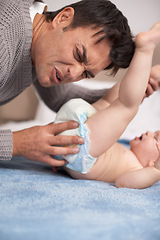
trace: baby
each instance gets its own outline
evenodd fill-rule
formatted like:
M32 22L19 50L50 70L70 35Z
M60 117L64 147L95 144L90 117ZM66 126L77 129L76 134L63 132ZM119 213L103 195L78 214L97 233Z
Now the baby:
M156 23L148 32L138 34L135 40L136 46L136 50L129 68L119 88L119 93L116 99L111 102L105 97L100 100L103 106L103 110L96 111L96 103L92 106L80 99L71 100L63 106L57 114L56 123L64 121L74 120L79 121L80 127L76 130L70 130L62 133L69 135L73 135L77 134L85 138L85 144L81 145L79 153L75 155L65 156L60 156L68 161L64 169L74 178L83 179L89 179L114 183L116 187L141 188L145 188L150 186L160 180L160 132L143 134L140 138L136 138L130 142L131 149L128 149L119 143L117 141L137 112L147 87L152 61L153 53L156 46L160 41L160 23ZM158 65L151 69L151 78L160 78L160 66Z

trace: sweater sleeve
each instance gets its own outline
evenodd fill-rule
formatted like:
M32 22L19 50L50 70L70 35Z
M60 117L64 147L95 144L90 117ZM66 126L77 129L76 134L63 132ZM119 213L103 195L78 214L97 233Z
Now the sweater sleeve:
M0 160L11 160L12 156L13 147L12 134L11 130L7 129L8 130L0 130Z
M95 90L89 89L76 85L72 83L65 84L61 85L58 85L54 87L49 88L45 88L40 85L38 81L37 80L34 84L40 96L47 106L54 111L57 112L64 103L71 99L76 98L81 98L90 103L91 104L95 102L99 99L106 93L106 89L99 90Z

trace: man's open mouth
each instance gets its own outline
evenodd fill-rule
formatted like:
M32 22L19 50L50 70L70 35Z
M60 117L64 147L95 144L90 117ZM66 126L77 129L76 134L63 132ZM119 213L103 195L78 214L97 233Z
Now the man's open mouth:
M59 81L61 81L61 79L58 73L56 71L56 76Z

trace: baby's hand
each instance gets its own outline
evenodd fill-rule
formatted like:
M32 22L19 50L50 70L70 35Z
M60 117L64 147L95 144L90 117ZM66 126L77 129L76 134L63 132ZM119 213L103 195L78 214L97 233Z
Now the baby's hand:
M157 91L160 85L160 65L156 65L152 67L151 70L150 76L147 87L143 100L146 97L148 97L154 93L156 91Z
M160 65L156 65L152 67L151 70L150 78L155 80L160 83Z
M155 24L154 24L150 30L145 32L142 32L137 35L135 39L136 47L138 49L142 52L154 51L155 47L159 44L160 40L160 22L159 22Z

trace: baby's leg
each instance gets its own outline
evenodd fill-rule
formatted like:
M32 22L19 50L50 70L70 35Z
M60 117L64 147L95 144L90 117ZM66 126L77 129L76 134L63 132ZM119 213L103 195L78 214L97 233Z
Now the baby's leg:
M149 31L140 33L136 36L136 45L137 49L141 49L139 50L144 51L154 50L154 49L156 46L160 41L160 22L159 22L154 25L153 26Z

